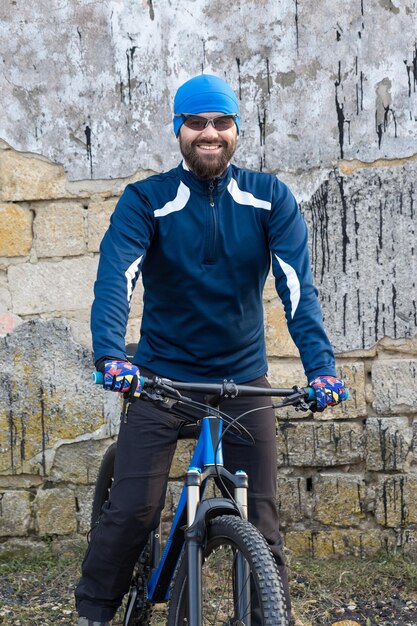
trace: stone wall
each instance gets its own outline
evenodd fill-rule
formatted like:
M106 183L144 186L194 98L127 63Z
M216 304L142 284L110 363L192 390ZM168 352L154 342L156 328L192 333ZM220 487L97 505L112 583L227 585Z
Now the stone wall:
M71 535L88 531L93 484L102 455L118 433L119 399L90 385L91 359L89 316L100 241L115 204L126 184L175 165L179 151L170 125L172 95L180 82L202 71L226 77L239 95L242 122L236 164L275 173L292 187L309 226L312 265L328 333L337 352L339 372L352 390L348 403L321 415L282 412L278 424L278 502L288 547L298 553L325 555L401 550L416 551L417 515L417 413L416 196L417 44L415 30L417 11L415 0L349 0L343 3L276 2L231 0L227 6L212 0L79 2L51 0L25 4L9 1L0 6L3 69L0 82L0 148L0 534L3 538ZM305 382L272 280L268 280L264 296L266 333L271 382L282 385ZM190 451L187 443L173 469L165 516L170 514ZM126 340L137 340L141 313L141 285L137 285Z
M288 547L298 553L329 554L369 554L382 550L416 550L417 523L417 347L412 292L389 278L411 271L412 245L415 161L396 167L361 168L352 173L332 172L302 209L312 228L311 248L314 270L330 335L338 350L338 370L352 391L348 403L319 415L296 413L293 409L280 413L277 432L278 458L278 504ZM116 200L127 180L69 183L62 168L36 156L17 152L2 142L0 154L1 203L0 268L1 383L0 388L0 535L4 538L86 533L89 527L93 486L100 460L117 433L119 413L118 399L89 383L92 364L88 322L99 244ZM270 277L265 290L265 319L271 383L279 385L305 384L295 347L286 331L284 314ZM379 223L382 198L389 206L391 185L395 194L395 180L401 181L402 205L392 204L393 223L385 213L380 229L372 227L367 246L354 238L371 223ZM190 457L190 443L181 445L179 457L173 468L164 518L171 513L179 486L178 481ZM141 288L137 288L127 340L136 340L141 311ZM341 187L348 210L343 230L339 210ZM360 293L361 308L354 317L351 312ZM352 273L357 277L357 292L350 289ZM377 250L380 266L372 261L372 250ZM393 287L398 289L394 310L391 296ZM146 177L147 172L138 172L132 178Z

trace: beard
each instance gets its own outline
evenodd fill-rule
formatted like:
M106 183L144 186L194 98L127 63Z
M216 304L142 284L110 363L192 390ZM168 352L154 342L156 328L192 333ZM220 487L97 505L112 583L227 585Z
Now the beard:
M197 139L193 141L186 141L179 135L179 144L181 153L188 166L199 179L206 180L221 176L226 169L237 147L237 138L234 138L229 141L216 139L212 144L221 144L222 148L221 153L217 155L208 153L203 155L197 152L197 145L201 140Z

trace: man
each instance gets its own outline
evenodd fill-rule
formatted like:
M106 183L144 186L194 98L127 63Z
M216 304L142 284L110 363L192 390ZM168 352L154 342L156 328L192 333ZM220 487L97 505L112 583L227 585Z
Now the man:
M155 374L179 380L219 382L225 379L265 386L267 367L264 334L262 292L271 262L278 292L284 304L288 328L299 350L308 381L316 390L319 411L346 398L343 382L335 378L334 354L323 327L321 312L311 277L306 227L295 200L288 188L272 175L237 168L229 163L236 149L240 126L237 98L229 85L216 76L200 75L181 85L175 96L173 125L184 161L170 171L128 186L118 203L102 245L92 313L92 332L96 367L104 373L104 387L113 391L140 393L140 388L131 389L139 365L145 375ZM120 427L114 481L109 501L95 530L83 565L83 575L75 593L81 626L104 626L109 623L128 588L134 564L151 530L157 526L164 501L168 474L177 439L179 419L140 399L130 405L127 418ZM290 603L275 501L276 475L276 446L274 413L269 401L255 398L224 401L221 408L233 417L258 406L264 409L250 413L242 423L251 433L256 445L246 444L230 435L224 441L225 464L232 472L240 468L248 472L250 484L249 518L265 536L276 559L283 580L288 607ZM125 332L132 292L141 271L144 285L144 308L139 345L133 366L125 361Z

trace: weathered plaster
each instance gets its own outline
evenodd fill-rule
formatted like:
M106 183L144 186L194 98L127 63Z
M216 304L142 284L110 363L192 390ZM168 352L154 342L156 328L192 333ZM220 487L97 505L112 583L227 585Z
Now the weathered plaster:
M347 177L332 173L308 202L301 206L310 228L311 252L315 283L319 289L325 321L334 347L339 352L370 348L385 336L393 338L413 337L417 330L417 295L416 280L417 272L416 253L417 249L416 222L417 191L415 182L417 167L416 160L395 168L384 167L359 170Z
M0 7L3 73L0 79L0 104L7 114L1 117L0 136L17 149L41 154L64 166L71 179L126 177L139 167L159 171L173 166L179 157L171 126L171 101L176 88L184 79L201 72L214 72L231 82L242 102L242 131L238 161L243 165L280 172L332 167L339 158L372 161L382 158L401 158L415 153L417 105L417 49L415 29L417 7L412 0L399 3L368 0L339 3L323 0L318 11L315 3L231 0L226 7L218 1L198 0L160 1L66 2L51 0L25 4L5 0Z

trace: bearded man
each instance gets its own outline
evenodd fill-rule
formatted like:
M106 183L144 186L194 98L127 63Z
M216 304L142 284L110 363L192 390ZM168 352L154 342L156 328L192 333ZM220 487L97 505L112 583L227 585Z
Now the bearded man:
M287 186L273 175L239 168L230 163L237 145L240 128L238 100L230 86L217 76L199 75L182 84L174 99L173 125L183 159L176 168L128 186L117 205L102 243L91 321L96 369L104 373L104 387L115 392L137 393L120 428L113 486L97 527L93 531L76 594L79 626L107 626L129 588L133 568L151 530L157 527L163 507L169 472L182 418L176 407L169 412L141 399L140 388L131 389L140 371L145 376L157 375L179 381L218 382L226 380L268 387L262 296L265 281L271 266L285 311L288 328L299 351L309 385L316 387L318 411L345 399L343 382L336 378L333 350L324 330L319 302L312 280L307 243L307 230L296 201ZM251 443L228 431L223 440L224 465L231 471L244 470L249 474L248 518L263 533L277 562L290 611L290 601L275 500L277 459L274 412L270 398L242 398L222 401L221 408L233 418L245 412L242 424L253 438ZM144 305L139 344L132 364L126 360L125 335L132 293L141 271L144 288Z

